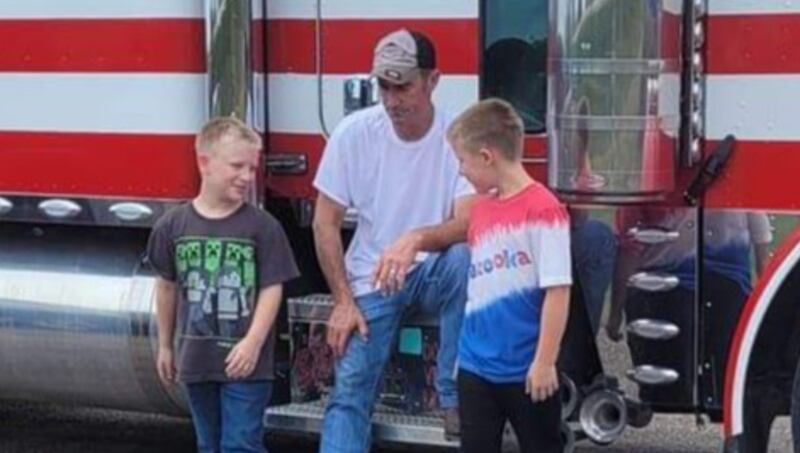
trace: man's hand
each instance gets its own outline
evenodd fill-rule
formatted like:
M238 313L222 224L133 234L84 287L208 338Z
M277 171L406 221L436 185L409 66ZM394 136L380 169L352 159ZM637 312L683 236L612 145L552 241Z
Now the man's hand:
M357 329L364 341L367 341L368 335L368 326L360 310L354 301L350 300L346 302L342 301L335 304L328 322L327 331L327 343L332 348L334 355L338 358L344 355L349 338L353 331Z
M408 271L413 263L419 248L420 238L418 233L414 231L410 231L401 236L389 247L383 253L378 262L373 275L373 283L374 287L385 295L390 295L402 289Z
M557 392L559 387L558 376L555 365L540 365L535 360L530 367L526 379L526 394L530 395L532 402L540 402L546 400Z
M168 383L174 383L176 378L176 369L174 361L174 354L172 348L166 347L159 347L157 355L157 360L156 362L158 375L163 382Z
M232 348L225 360L226 367L225 371L227 376L231 379L242 379L251 375L257 366L262 345L246 335Z

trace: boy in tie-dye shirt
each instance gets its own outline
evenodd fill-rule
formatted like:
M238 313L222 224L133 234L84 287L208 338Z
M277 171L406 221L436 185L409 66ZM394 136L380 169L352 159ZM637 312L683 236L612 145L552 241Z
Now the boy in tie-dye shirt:
M468 297L459 346L458 382L462 452L500 452L503 428L507 419L512 424L522 452L561 452L560 423L560 403L556 362L567 319L571 273L568 213L553 194L527 174L521 163L524 129L519 117L507 102L491 98L472 106L459 116L447 133L459 160L461 172L481 194L471 211L468 240L472 255L469 273Z

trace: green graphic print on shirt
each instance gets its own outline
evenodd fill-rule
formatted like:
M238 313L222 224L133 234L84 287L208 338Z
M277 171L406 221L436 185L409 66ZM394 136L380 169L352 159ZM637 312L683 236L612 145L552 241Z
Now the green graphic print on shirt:
M242 239L212 238L187 236L181 238L176 242L175 255L177 276L183 290L188 312L186 324L183 329L184 339L215 339L223 346L230 346L246 333L254 306L256 290L256 260L254 243Z

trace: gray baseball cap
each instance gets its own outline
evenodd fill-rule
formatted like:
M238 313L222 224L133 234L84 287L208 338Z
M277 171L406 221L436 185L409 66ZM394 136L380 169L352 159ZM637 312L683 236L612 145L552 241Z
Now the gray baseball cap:
M421 33L404 29L400 29L389 34L382 38L375 47L372 74L381 79L393 84L400 85L410 82L418 75L420 69L432 69L436 68L435 50L431 41L428 37Z

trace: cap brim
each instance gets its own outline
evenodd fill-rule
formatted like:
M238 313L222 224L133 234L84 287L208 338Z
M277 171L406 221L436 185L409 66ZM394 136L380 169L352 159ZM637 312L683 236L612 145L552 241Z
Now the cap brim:
M380 66L372 69L372 75L388 83L395 85L402 85L413 81L419 72L419 68L411 68L405 67L401 68L390 66Z

